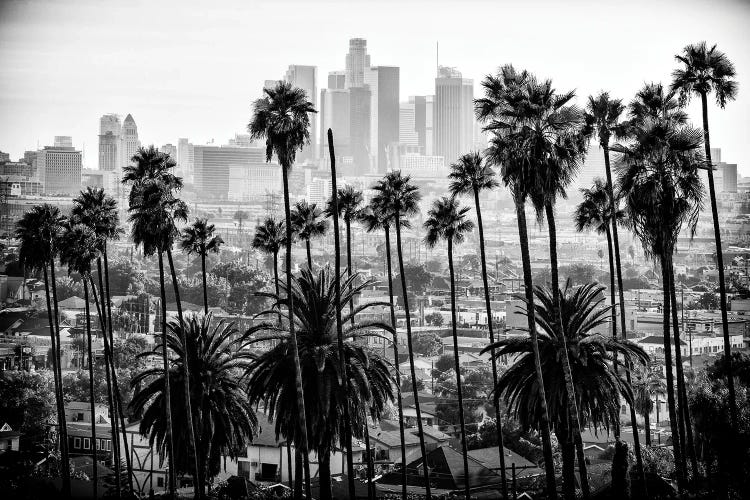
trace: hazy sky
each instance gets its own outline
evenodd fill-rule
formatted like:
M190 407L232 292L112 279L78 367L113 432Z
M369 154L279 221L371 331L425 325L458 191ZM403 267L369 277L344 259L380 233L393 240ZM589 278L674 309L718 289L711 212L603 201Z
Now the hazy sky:
M581 104L589 94L605 89L627 101L645 81L668 81L675 64L673 57L685 44L705 40L715 43L735 61L740 85L739 99L723 111L710 107L713 146L722 148L722 160L738 163L740 172L750 176L750 3L735 1L568 1L564 2L407 0L353 1L210 1L0 0L0 149L15 159L25 150L51 144L55 135L71 135L76 146L86 148L85 167L97 167L98 118L104 113L133 114L142 142L159 145L185 137L198 144L214 139L220 144L246 128L252 100L257 97L265 79L279 79L289 64L318 65L320 86L329 71L343 69L349 37L366 37L372 64L396 65L401 67L401 99L405 101L409 95L434 93L436 42L440 43L440 64L458 67L465 77L474 78L477 93L479 79L502 64L511 63L552 79L560 90L576 88ZM699 107L692 105L691 115L699 119Z

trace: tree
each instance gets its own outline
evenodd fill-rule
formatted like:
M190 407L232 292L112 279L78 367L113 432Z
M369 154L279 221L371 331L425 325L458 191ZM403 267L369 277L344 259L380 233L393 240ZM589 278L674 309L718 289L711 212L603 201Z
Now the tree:
M333 196L327 202L326 214L330 217L343 219L345 224L346 236L347 269L350 277L353 271L352 259L351 223L358 219L363 200L363 196L361 191L354 189L352 186L348 185L337 190L335 200ZM353 307L353 301L350 304L350 311Z
M324 217L323 211L318 207L316 203L308 203L305 199L297 202L291 214L291 218L293 230L297 237L305 242L308 263L308 267L312 268L311 239L324 236L327 230L328 224Z
M677 374L677 396L680 402L681 413L676 413L674 383L672 371L672 342L669 330L673 281L672 258L677 237L684 227L694 233L702 203L703 189L697 167L702 161L699 150L701 139L700 132L685 124L686 116L678 104L674 92L665 92L660 84L649 84L644 87L629 107L629 144L615 144L611 149L621 154L620 188L624 198L627 215L634 232L641 241L647 256L657 260L661 266L664 295L664 352L666 368L667 396L680 487L684 488L686 473L683 410L687 407L683 403L684 389L680 348L675 351ZM679 331L675 330L675 345L679 345Z
M218 235L214 235L215 227L213 224L208 224L207 219L203 219L197 218L191 226L186 227L183 231L182 238L180 243L183 250L189 255L195 254L201 256L201 268L203 283L204 314L208 314L208 298L206 268L206 257L209 252L215 253L219 253L219 248L223 243L223 239Z
M524 107L528 101L524 90L535 83L533 77L526 71L516 71L512 64L501 67L497 75L488 75L482 83L485 97L475 100L475 109L477 117L484 125L483 129L492 135L485 160L499 168L503 183L510 189L515 204L520 242L526 301L530 304L529 310L533 312L528 315L528 326L534 351L537 383L540 388L540 396L538 400L541 412L540 430L543 442L546 485L548 498L552 500L557 499L557 494L548 414L541 363L539 353L533 303L534 299L525 205L527 200L539 181L535 170L527 158L525 130L522 122L523 112L519 107Z
M445 241L447 245L449 273L450 277L452 326L454 354L454 368L456 375L459 417L465 481L464 494L466 498L470 499L470 485L468 461L468 452L459 359L457 325L457 314L453 249L455 244L460 244L465 240L466 234L473 230L474 224L466 217L470 207L461 207L455 198L444 197L434 201L424 225L426 231L425 242L428 248L434 248L438 243Z
M63 276L56 279L56 281L58 300L65 300L72 297L77 297L81 298L83 294L83 289L82 282L73 280L70 276Z
M308 101L305 91L280 80L274 87L264 89L265 96L254 103L254 113L248 128L253 139L266 139L266 159L269 163L275 154L282 168L282 181L284 194L286 243L286 289L291 291L292 247L292 230L288 175L294 163L297 151L310 141L310 114L316 112L312 103ZM311 498L309 464L307 459L308 443L302 378L296 339L294 332L293 309L293 298L290 294L288 307L289 325L297 384L297 405L300 433L299 448L305 460L305 492L307 497Z
M235 460L239 452L247 446L258 428L253 404L246 391L242 373L250 367L252 356L245 351L237 350L238 332L232 323L213 322L211 313L201 316L191 315L184 324L185 332L179 332L184 325L174 320L168 324L167 342L173 361L166 378L162 367L148 368L138 373L131 381L131 385L136 391L130 405L133 412L144 415L138 428L163 453L168 441L166 424L162 416L166 402L164 381L168 379L176 390L171 401L175 428L175 465L180 472L193 473L194 459L184 407L192 408L194 421L201 441L208 446L196 457L200 465L200 484L204 485L219 473L221 457L226 455ZM185 392L180 390L189 375L192 379L190 396L193 400L191 406L180 400ZM158 342L152 351L144 355L158 355L162 347ZM188 363L195 368L188 374L184 367Z
M712 310L716 310L719 306L719 300L714 292L704 292L697 301L697 305L699 309Z
M433 274L428 271L424 265L414 264L405 264L404 268L404 272L411 286L408 290L409 294L409 300L414 300L415 295L420 295L430 288L434 278ZM403 288L401 284L401 272L394 279L395 285L394 290L396 297L404 304L404 295ZM405 224L401 227L408 227Z
M330 453L349 431L358 439L362 439L367 411L375 420L379 419L387 403L395 398L390 364L375 351L365 347L361 341L380 332L393 333L390 325L376 321L350 323L352 316L358 315L373 307L388 305L384 303L368 303L357 306L353 312L343 314L344 306L350 297L368 286L368 281L356 286L357 275L347 278L341 277L341 302L336 302L335 273L330 267L324 267L316 275L308 268L303 268L300 275L293 277L291 294L294 298L292 312L302 363L305 401L308 414L307 432L312 450L319 454L321 497L331 499ZM295 364L290 329L272 322L265 322L251 328L246 335L246 345L272 340L279 341L273 348L256 356L248 367L247 384L252 404L263 403L269 418L274 422L276 433L298 444L301 438L296 395L296 377L293 370ZM345 361L349 374L349 378L342 377L338 356L336 308L342 313ZM289 301L286 285L282 284L282 295L268 294L275 303L286 306ZM344 408L349 412L351 421L350 428L345 430ZM264 315L272 315L276 312L271 307ZM341 391L342 380L345 388Z
M471 195L474 199L474 206L476 213L479 238L481 272L483 283L486 313L488 318L492 318L489 287L484 234L481 207L479 197L482 192L495 190L499 185L495 173L489 165L483 159L480 154L475 152L463 155L455 163L451 164L449 177L451 181L450 190L454 196L462 195ZM499 398L495 394L494 401L496 414L498 419L496 427L501 470L502 490L503 496L507 498L508 494L505 467L505 455L503 451L502 430L499 408ZM493 385L497 380L497 365L495 357L491 356ZM489 338L492 345L495 341L493 321L488 321Z
M421 196L417 187L412 184L409 176L403 176L400 170L387 173L384 178L377 182L371 187L375 193L373 200L377 205L386 209L387 213L391 214L395 223L396 237L396 247L399 270L400 282L403 298L407 336L407 347L409 356L410 370L418 430L420 442L420 451L422 456L426 495L429 499L431 493L428 464L426 459L427 455L422 422L414 360L414 351L411 330L411 317L405 268L403 258L401 231L404 226L403 222L420 211L418 205Z
M705 159L708 181L715 240L724 343L724 353L729 361L727 383L730 402L730 411L732 426L737 427L737 410L735 389L731 366L731 345L727 313L726 285L721 238L721 232L713 173L714 165L712 161L708 116L708 95L713 93L718 106L723 109L727 102L735 99L737 92L736 74L734 66L727 56L714 45L709 48L705 41L686 46L681 54L674 57L683 66L673 72L673 81L670 89L680 92L680 97L685 104L694 95L700 96L702 109L703 140Z
M48 204L34 206L20 218L16 226L16 237L19 241L19 260L25 268L36 271L42 270L44 278L51 343L57 412L58 431L60 438L62 489L63 495L67 497L71 496L70 468L67 433L63 396L61 362L61 341L58 321L59 315L58 309L54 260L59 250L59 241L66 220L60 213L59 208ZM52 291L50 294L50 283Z
M0 399L3 403L0 407L0 421L6 423L14 430L22 432L21 441L23 449L29 449L33 446L43 442L47 429L47 423L53 421L56 417L55 401L56 395L54 384L45 373L31 373L24 371L5 371L0 379Z
M637 344L600 334L596 331L607 322L610 307L604 307L603 286L592 283L573 290L568 283L560 292L560 310L556 306L551 291L545 288L535 287L535 317L539 325L538 345L545 372L546 393L550 403L548 407L551 422L562 451L564 484L571 485L574 473L575 445L570 434L571 419L567 402L568 393L565 385L557 382L563 378L564 358L560 350L567 349L571 369L577 382L575 396L578 400L579 418L584 425L608 429L619 421L620 396L632 404L632 389L625 379L614 368L612 362L615 355L643 364L649 358ZM496 356L513 356L516 360L499 379L496 389L504 398L509 412L515 416L524 429L533 428L538 429L542 419L542 413L536 401L542 390L536 383L533 341L527 337L512 337L495 342ZM560 316L564 325L562 330L569 339L562 344L556 316ZM524 315L530 315L530 304L525 300Z
M233 213L232 219L237 221L238 229L238 235L242 234L242 230L243 222L249 218L249 212L242 210L238 210Z
M278 259L278 254L281 248L285 244L288 233L283 222L276 222L273 218L269 217L256 227L256 231L252 243L252 247L261 251L273 257L273 262L274 284L276 293L279 294ZM279 320L281 320L280 313L279 311Z
M633 370L632 388L634 395L634 400L633 405L636 411L644 417L644 421L646 446L651 446L650 423L649 417L654 408L654 404L652 398L655 394L658 397L665 394L666 390L661 372L661 366L649 363Z
M437 312L433 312L425 315L425 320L429 326L430 325L440 327L444 324L444 320L441 314Z

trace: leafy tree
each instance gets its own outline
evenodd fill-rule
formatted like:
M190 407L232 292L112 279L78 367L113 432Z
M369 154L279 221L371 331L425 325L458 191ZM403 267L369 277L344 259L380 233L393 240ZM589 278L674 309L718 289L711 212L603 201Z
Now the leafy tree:
M419 378L416 379L416 383L414 383L410 376L406 376L402 378L401 386L400 391L405 392L413 393L415 387L417 391L422 391L426 388L425 381Z
M324 212L314 203L310 204L305 200L301 200L296 203L291 215L293 230L298 237L305 242L308 263L308 267L312 267L311 243L311 239L321 237L325 234L328 224L324 217Z
M404 264L404 275L410 284L409 293L409 300L414 301L416 295L420 295L429 289L432 284L434 277L426 268L426 266L418 264ZM401 304L404 304L403 288L401 284L401 275L399 272L394 278L394 292Z
M438 334L434 332L421 332L414 335L413 340L414 352L424 356L433 356L441 352L443 348L442 340Z
M82 298L83 294L83 283L79 280L75 281L69 276L63 276L56 279L58 301L59 299L61 301L71 297L77 297Z
M22 449L31 449L32 446L44 441L47 422L55 420L55 393L53 381L42 373L30 373L23 371L14 372L6 370L0 378L0 421L8 424L13 430L22 432L21 441Z
M210 253L218 253L223 240L220 236L215 234L215 226L208 223L207 219L202 219L198 218L194 223L183 230L182 238L180 242L182 249L189 255L195 254L200 256L203 287L203 292L204 314L208 314L208 297L206 269L206 256Z
M80 369L75 372L68 374L63 377L63 389L65 393L66 402L70 402L74 401L91 403L90 382L90 377L88 371ZM107 404L107 388L104 374L104 370L102 366L97 366L94 372L94 403L101 404Z
M425 320L429 326L430 325L440 327L444 324L444 320L442 315L437 312L433 312L425 315Z
M122 340L117 339L113 345L113 360L115 368L138 366L142 364L142 359L138 357L142 353L147 351L148 345L144 337L135 335L131 335Z
M715 293L711 292L704 292L700 297L697 302L698 309L714 310L719 308L719 299Z

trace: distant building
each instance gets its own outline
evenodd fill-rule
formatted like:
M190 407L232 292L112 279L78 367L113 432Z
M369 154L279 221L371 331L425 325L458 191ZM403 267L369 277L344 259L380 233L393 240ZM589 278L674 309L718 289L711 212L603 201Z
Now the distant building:
M123 122L122 133L122 149L121 168L132 163L132 157L134 156L141 144L139 140L137 126L131 114L128 114Z
M327 88L332 89L342 89L346 88L346 71L333 71L328 74Z
M317 66L295 65L290 65L284 76L284 80L292 85L305 91L307 95L307 99L312 103L314 108L318 111L318 95ZM310 144L305 146L302 151L297 153L297 160L301 162L317 158L316 146L317 132L317 113L310 113L310 135L311 139Z
M365 69L364 76L364 83L370 87L371 96L370 117L370 150L374 163L374 173L382 174L388 170L388 160L387 151L389 147L398 143L399 139L399 100L400 68L391 66L376 66Z
M189 142L187 138L178 138L177 159L177 167L176 174L182 177L186 183L192 184L194 181L194 146Z
M721 162L720 167L722 170L722 192L729 193L736 193L737 191L738 178L737 171L737 164L732 164Z
M435 81L434 120L434 154L445 158L447 163L453 162L461 155L469 151L474 146L474 126L473 79L462 78L461 73L454 68L440 66Z
M399 156L399 163L398 167L404 175L409 175L415 178L445 178L448 173L445 163L445 159L441 156L426 156L413 153L407 153Z
M405 103L401 103L399 110L399 143L407 145L419 146L419 138L417 134L415 122L415 103L413 101Z
M159 149L159 151L163 153L168 154L172 160L176 163L178 158L177 148L178 147L170 143L166 143L168 144L162 145Z
M229 167L229 178L227 198L232 201L242 201L247 202L256 200L268 193L274 193L280 191L282 186L282 174L281 167L275 163L258 162L250 164L231 164Z
M73 147L72 142L72 137L70 136L55 136L54 139L54 146L60 148L69 147Z
M429 155L434 155L434 96L414 96L410 98L410 103L413 102L414 106L414 125L418 140L418 145L422 154Z
M353 38L349 40L349 51L346 56L345 65L345 88L364 86L364 76L365 70L370 67L370 57L367 53L367 40L360 38Z
M9 162L10 161L10 157L9 153L5 153L1 151L0 152L0 163L7 162Z
M80 190L81 184L82 162L81 152L72 147L63 147L47 146L43 149L38 151L36 162L40 183L45 194L52 195L76 195Z
M370 139L372 131L371 126L371 111L372 101L370 88L367 86L363 87L353 87L348 89L350 102L349 109L350 153L352 158L351 169L344 169L340 171L344 175L363 175L369 173L371 160Z
M246 185L241 179L245 179L249 182L250 168L254 166L265 165L265 148L255 147L205 146L194 146L194 183L195 191L201 194L202 198L206 200L228 200L230 193L230 172L232 172L231 178ZM232 186L232 197L243 199L242 187Z
M321 92L321 98L320 102L321 110L321 114L320 118L321 122L320 139L321 148L320 153L323 160L329 159L329 152L327 138L327 132L329 128L332 129L333 133L335 152L337 159L341 157L351 155L350 128L350 92L345 89L323 89Z

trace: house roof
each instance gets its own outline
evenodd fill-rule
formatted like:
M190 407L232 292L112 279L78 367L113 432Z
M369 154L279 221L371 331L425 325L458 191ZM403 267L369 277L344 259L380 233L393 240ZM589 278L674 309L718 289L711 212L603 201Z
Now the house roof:
M388 448L396 448L400 447L400 431L396 430L384 430L370 429L370 439L379 443ZM404 434L405 446L417 446L420 442L418 437L409 429Z
M488 447L468 451L469 456L479 461L484 465L492 469L500 469L500 459L497 447ZM533 469L540 472L543 471L533 463L520 455L512 451L507 448L503 448L506 468L510 468L514 463L517 469Z
M642 339L640 339L636 341L637 343L646 344L650 344L663 345L664 341L663 338L664 337L652 335L654 336L648 336ZM684 341L680 340L681 345L687 345Z

